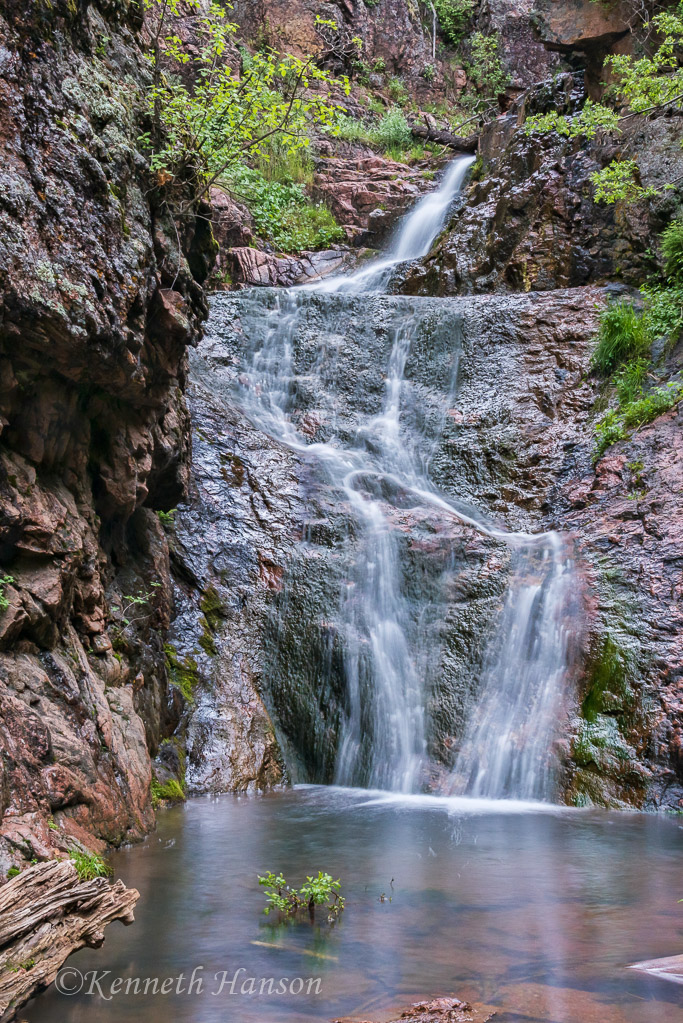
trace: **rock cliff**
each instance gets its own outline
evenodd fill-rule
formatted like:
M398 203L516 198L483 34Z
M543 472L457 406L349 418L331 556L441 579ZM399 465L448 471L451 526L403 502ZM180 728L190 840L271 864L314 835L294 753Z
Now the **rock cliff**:
M173 508L186 490L190 449L189 419L184 396L187 346L196 343L205 306L201 283L208 271L211 251L202 221L177 231L160 204L138 142L147 115L144 93L147 71L140 51L140 7L126 0L32 2L8 0L0 5L0 90L4 112L0 140L0 375L0 553L4 574L0 637L0 811L0 877L13 862L46 858L80 840L88 846L138 837L153 825L150 758L177 724L181 699L169 687L162 644L172 602L167 541L157 512Z

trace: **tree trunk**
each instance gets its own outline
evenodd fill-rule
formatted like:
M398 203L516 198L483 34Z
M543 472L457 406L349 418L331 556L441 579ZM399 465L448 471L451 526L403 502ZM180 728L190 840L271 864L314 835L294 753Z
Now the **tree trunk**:
M463 137L457 136L445 130L433 129L423 125L412 123L408 125L413 135L422 139L449 147L461 153L474 153L478 147L479 135L474 135Z
M74 864L70 860L58 861L54 860L28 868L0 888L0 1023L10 1020L18 1007L53 982L67 957L84 946L99 947L104 940L104 927L114 919L120 919L126 925L134 922L133 908L139 897L137 889L127 889L120 879L113 884L104 878L80 881Z

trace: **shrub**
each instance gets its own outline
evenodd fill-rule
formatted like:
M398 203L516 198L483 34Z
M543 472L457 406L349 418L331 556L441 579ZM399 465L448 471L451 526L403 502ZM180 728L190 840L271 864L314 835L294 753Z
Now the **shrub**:
M650 345L643 314L630 303L621 301L609 305L601 314L599 331L597 337L598 343L592 358L592 368L598 373L604 376L612 372L615 368L628 359L645 353Z
M257 230L260 236L270 241L281 251L294 252L324 248L343 238L343 232L328 209L322 204L312 205L301 184L285 184L275 181L267 181L258 170L244 167L235 171L228 183L250 210Z
M389 82L388 87L389 95L393 102L403 106L408 102L409 96L405 86L401 78L397 77L392 77Z
M468 76L473 80L480 92L487 96L494 97L503 91L508 83L509 77L499 54L499 41L496 35L486 35L477 31L472 37L470 44L470 58L467 65Z
M294 917L301 910L307 909L312 920L317 906L323 906L328 913L328 919L331 923L344 910L345 900L340 894L341 884L339 879L334 880L330 874L320 871L318 875L307 876L306 881L299 890L290 887L282 874L276 875L270 872L263 876L258 876L259 885L265 888L267 904L263 912L267 915L274 909L288 917Z
M267 154L275 136L283 149L299 150L312 129L331 125L340 107L336 95L351 91L347 78L335 79L309 59L279 54L268 48L242 57L243 72L237 75L225 57L238 27L228 20L226 10L215 0L146 0L141 0L150 38L150 87L148 96L151 130L139 137L151 152L150 166L170 199L173 183L181 183L181 196L191 187L195 201L207 193L210 187L243 163L246 153L255 158ZM182 12L191 29L184 40L179 37L174 21ZM196 70L191 87L182 71L191 61Z
M671 282L683 283L683 219L678 219L669 224L662 236L662 250L664 258L664 266L667 279Z
M475 0L434 0L434 5L442 33L447 41L454 44L460 41L467 23L473 14L475 6Z
M393 107L384 115L372 133L372 140L383 150L403 151L410 147L412 139L412 134L405 116L399 108Z
M105 877L110 876L113 872L111 867L97 854L80 850L75 848L70 851L70 857L76 868L80 880L84 881L88 881L98 877Z

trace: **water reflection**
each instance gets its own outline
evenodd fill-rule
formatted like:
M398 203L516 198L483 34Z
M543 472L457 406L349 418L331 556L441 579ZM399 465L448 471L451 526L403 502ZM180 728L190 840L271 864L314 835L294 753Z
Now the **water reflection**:
M548 809L538 813L509 804L382 796L346 790L309 788L255 799L202 798L162 815L158 832L143 846L121 852L114 861L118 873L142 892L135 926L127 929L111 926L103 950L81 952L69 962L81 970L110 970L113 975L175 977L200 965L207 985L201 995L117 995L110 1001L81 996L67 998L50 991L23 1012L32 1023L98 1021L173 1023L299 1023L350 1014L362 1020L374 1010L422 996L452 993L497 1009L496 1023L658 1023L683 1020L683 988L624 968L630 962L678 953L683 943L679 858L682 832L677 822L642 816ZM259 913L263 903L254 875L268 869L281 870L294 881L321 867L344 879L348 908L337 926L300 924L278 929ZM320 994L253 997L238 994L242 978L320 978ZM244 968L234 994L212 995L213 975Z

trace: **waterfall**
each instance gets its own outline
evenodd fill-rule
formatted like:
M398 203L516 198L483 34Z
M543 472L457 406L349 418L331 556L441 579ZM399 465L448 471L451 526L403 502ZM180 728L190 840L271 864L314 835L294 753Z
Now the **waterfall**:
M422 198L400 224L391 241L386 255L353 274L329 279L311 286L328 293L333 292L360 293L385 289L391 277L392 272L400 263L426 256L434 241L444 226L447 214L454 198L460 193L468 171L475 158L470 156L463 156L453 161L447 170L438 188Z
M561 705L567 666L568 642L566 616L575 594L572 559L561 537L555 533L547 533L517 551L517 561L500 618L485 654L481 687L460 748L452 778L452 793L482 797L550 800L555 790L554 761L550 744L558 709Z
M440 329L448 332L450 356L441 418L428 415L406 377L406 364L417 334L434 318L437 300L388 297L391 275L399 263L425 255L442 228L474 158L462 157L453 161L436 191L422 199L399 226L386 255L353 274L286 291L251 290L241 307L251 318L240 327L251 347L239 373L237 387L242 408L255 425L315 466L325 488L337 495L353 523L337 605L335 628L341 650L345 695L337 730L336 783L410 793L419 790L427 757L425 666L431 655L406 593L401 546L405 531L396 517L406 506L455 520L511 547L513 574L494 635L489 638L477 696L470 711L451 781L452 791L480 795L552 799L554 778L549 753L568 660L563 611L572 582L572 565L562 540L554 534L532 535L507 531L478 511L437 490L429 471L456 388L459 353L459 329L445 302ZM387 344L382 393L373 411L344 407L336 374L335 352L345 324L362 311ZM310 440L311 430L302 426L302 405L314 403L325 422L325 440Z

